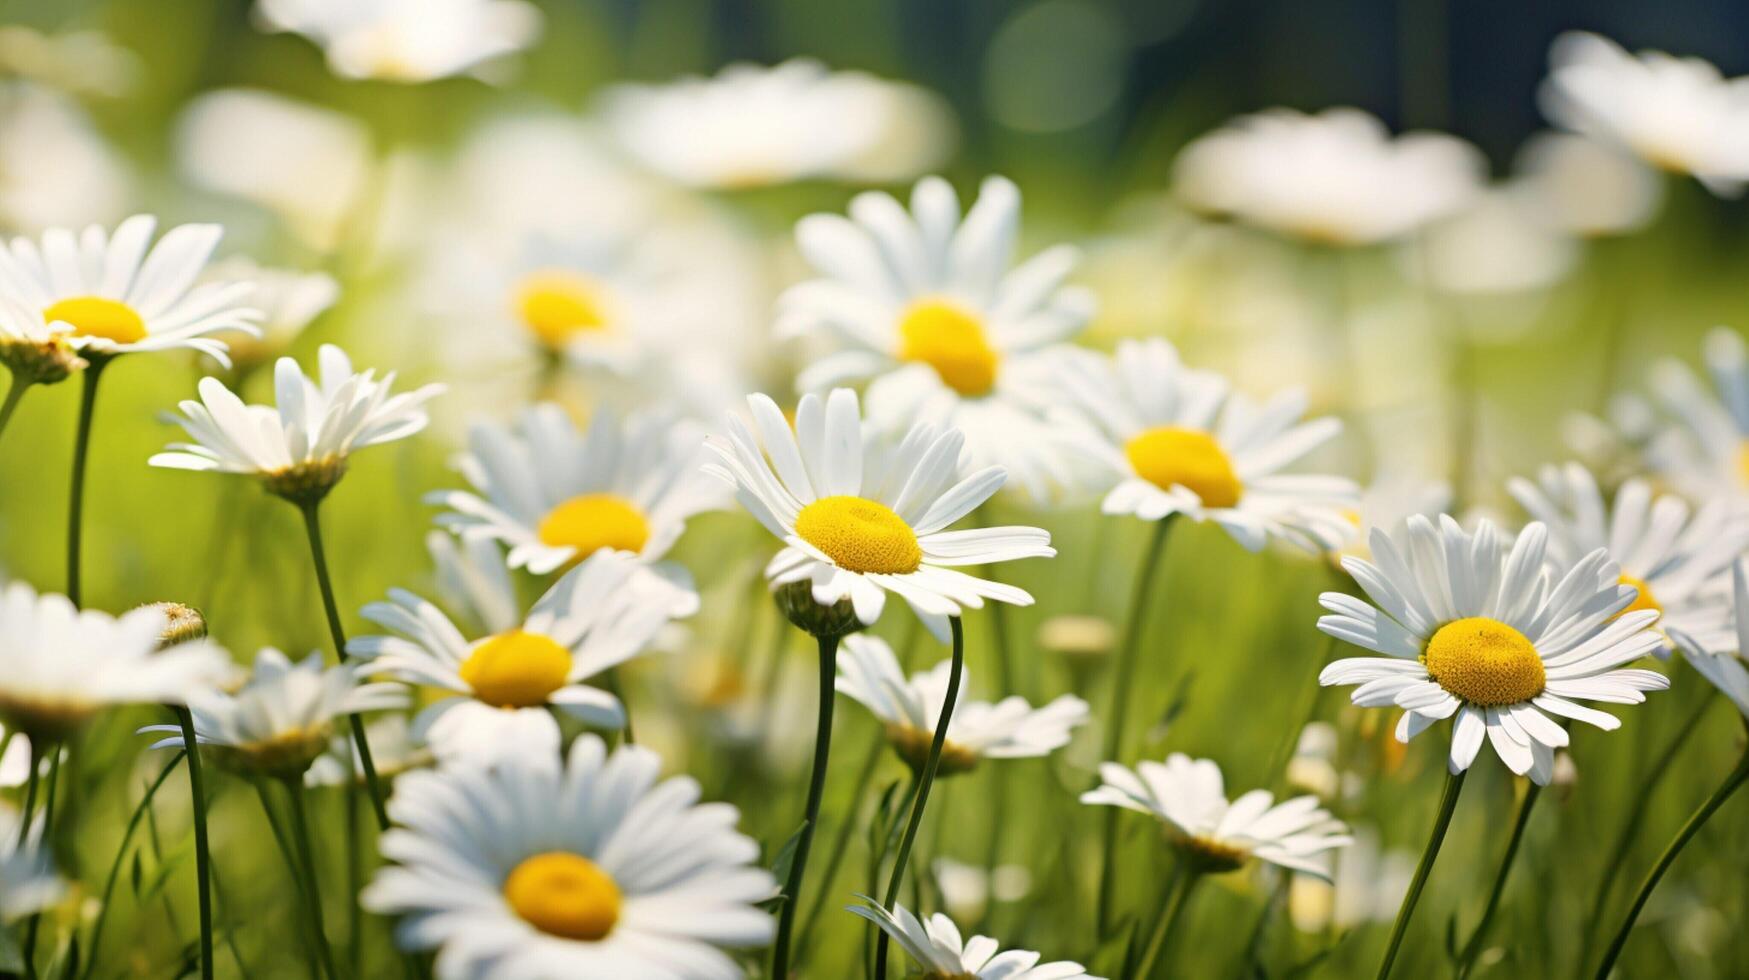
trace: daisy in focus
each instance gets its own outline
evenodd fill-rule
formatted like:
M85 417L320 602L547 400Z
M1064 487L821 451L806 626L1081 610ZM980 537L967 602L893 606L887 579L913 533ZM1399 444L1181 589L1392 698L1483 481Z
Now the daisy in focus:
M719 459L705 470L733 486L742 505L786 545L765 568L774 590L802 591L820 608L847 601L856 621L865 627L879 619L888 591L905 600L935 637L948 643L950 618L990 600L1030 606L1033 597L1019 588L971 576L954 568L1055 555L1047 531L1028 527L994 527L957 531L945 530L994 494L1007 478L1001 467L990 466L960 478L961 434L917 425L896 445L864 439L856 393L840 387L824 398L807 394L798 403L793 430L777 404L762 394L748 398L753 427L736 415L728 417L728 436L712 436L706 443Z
M953 978L959 980L1102 980L1088 974L1080 964L1068 961L1040 963L1041 954L1022 950L1001 951L996 939L976 935L966 942L951 919L937 912L924 922L900 905L891 912L871 900L865 899L864 904L847 907L848 911L871 922L892 937L920 967L924 978Z
M59 901L66 892L66 884L56 872L51 854L43 842L44 821L38 818L26 829L18 812L9 805L0 804L0 927L40 911Z
M1302 796L1274 805L1271 792L1255 789L1230 802L1225 796L1221 771L1214 761L1173 753L1163 763L1144 761L1133 770L1112 761L1100 764L1101 785L1079 797L1083 804L1117 806L1153 816L1167 828L1171 844L1198 873L1219 873L1240 869L1253 857L1277 866L1329 880L1327 852L1352 842L1345 825L1331 816L1314 796Z
M1652 399L1669 417L1656 421L1643 451L1646 463L1656 474L1693 499L1730 498L1749 501L1749 347L1737 331L1721 326L1706 334L1702 354L1712 384L1710 389L1685 365L1672 359L1655 365L1650 380Z
M745 972L723 949L766 945L774 934L771 917L754 905L775 894L776 880L757 864L760 846L734 829L739 813L726 803L699 803L699 783L683 775L657 783L662 760L648 748L625 745L609 753L599 737L578 737L564 762L555 756L526 753L493 768L457 768L407 774L398 781L388 809L397 827L382 836L381 851L393 864L380 870L360 898L372 913L404 917L396 934L405 949L437 949L436 974L443 980L541 976L686 978L693 980L735 980Z
M908 210L887 193L867 192L852 200L848 218L820 213L803 219L796 227L797 246L819 277L792 287L779 300L780 335L818 334L831 338L839 347L802 371L796 387L807 392L868 378L868 418L884 431L899 432L921 421L964 431L973 465L1002 465L1035 500L1072 480L1060 436L1042 420L1062 344L1080 331L1094 312L1090 292L1063 284L1077 262L1074 248L1059 244L1011 268L1019 230L1020 192L1007 178L989 177L963 220L954 190L938 176L917 183Z
M1279 471L1339 433L1340 421L1329 418L1300 422L1308 398L1303 390L1288 390L1259 405L1237 392L1218 374L1184 367L1171 343L1161 339L1121 343L1111 359L1086 351L1064 362L1061 380L1079 415L1063 414L1082 434L1079 444L1108 472L1111 485L1102 506L1106 514L1129 514L1153 522L1175 514L1216 523L1245 548L1256 552L1271 538L1280 538L1309 551L1331 551L1352 537L1358 489L1352 481L1336 476L1288 474Z
M462 74L489 75L494 62L529 47L539 36L543 20L539 8L519 0L257 0L255 14L264 30L302 34L324 49L330 70L342 78L420 83Z
M1668 678L1650 670L1622 667L1661 648L1665 637L1652 628L1660 616L1654 608L1630 610L1640 593L1622 582L1620 569L1601 548L1583 557L1557 578L1548 568L1549 531L1534 522L1510 540L1485 520L1471 533L1443 514L1437 523L1417 515L1395 534L1375 529L1370 538L1371 559L1348 558L1342 563L1372 603L1337 592L1324 592L1319 601L1330 613L1317 621L1323 632L1386 656L1339 659L1323 669L1321 685L1360 685L1351 698L1360 707L1396 707L1405 710L1395 732L1402 743L1442 720L1454 718L1448 765L1454 774L1469 769L1486 739L1510 770L1545 786L1553 778L1555 749L1568 745L1568 733L1551 715L1614 730L1621 724L1613 715L1576 703L1580 700L1625 704L1643 703L1646 691L1667 689Z
M886 726L887 739L904 762L919 771L925 766L948 687L951 663L944 659L931 670L916 673L907 680L889 644L877 637L858 633L845 638L838 662L837 690L864 705ZM1089 716L1088 703L1073 695L1064 695L1035 710L1020 696L1010 696L996 703L964 701L970 675L962 678L962 686L940 755L939 776L968 772L982 759L1041 757L1068 743L1074 729L1086 723Z

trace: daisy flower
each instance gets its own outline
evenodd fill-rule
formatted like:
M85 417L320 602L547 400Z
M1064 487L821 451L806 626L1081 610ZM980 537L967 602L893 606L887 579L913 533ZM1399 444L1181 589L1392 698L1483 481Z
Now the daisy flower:
M1314 796L1301 796L1274 805L1271 792L1255 789L1230 802L1224 794L1222 773L1216 763L1174 752L1162 763L1144 761L1134 770L1110 761L1099 765L1101 785L1079 797L1083 804L1116 806L1152 815L1168 829L1172 845L1199 871L1217 873L1241 869L1252 857L1297 872L1329 880L1326 852L1351 843L1346 826L1331 816Z
M1065 362L1062 381L1082 416L1073 421L1084 434L1080 443L1111 474L1113 484L1102 505L1106 514L1130 514L1153 522L1174 514L1216 523L1248 550L1259 550L1270 537L1279 537L1307 550L1332 550L1351 537L1358 490L1353 481L1333 476L1284 474L1279 471L1340 432L1340 422L1329 418L1300 422L1307 400L1303 390L1288 390L1259 405L1237 392L1218 374L1184 367L1172 345L1161 339L1121 343L1112 359L1085 351Z
M1540 523L1530 524L1510 542L1486 520L1470 533L1443 514L1437 524L1417 515L1395 534L1374 528L1370 538L1371 560L1349 557L1342 563L1373 602L1330 591L1319 599L1328 612L1317 624L1327 634L1387 656L1341 659L1323 668L1321 685L1359 685L1352 698L1358 706L1404 708L1396 733L1403 743L1439 721L1455 717L1449 755L1451 773L1468 770L1486 738L1509 769L1545 786L1552 779L1555 749L1568 745L1568 733L1550 714L1612 730L1621 724L1614 716L1575 702L1642 703L1645 691L1667 689L1668 678L1646 669L1617 669L1662 647L1664 636L1651 628L1660 615L1655 609L1628 610L1639 596L1634 586L1621 584L1620 569L1603 549L1592 551L1557 578L1548 568L1549 531Z
M847 911L873 923L890 936L917 962L925 978L964 978L970 980L1102 980L1091 975L1078 963L1061 961L1040 964L1041 954L1022 950L1001 951L997 941L987 936L975 936L968 942L963 940L958 928L946 915L936 913L923 922L900 904L891 912L871 900L864 899L864 904L848 907Z
M295 663L278 650L264 647L258 654L248 679L235 692L210 688L189 697L197 743L217 761L234 770L301 779L314 762L328 750L339 720L349 715L403 707L407 701L400 685L385 683L359 683L359 673L351 666L326 667L319 652ZM178 726L146 726L139 731L168 734L150 748L188 748Z
M771 898L777 886L770 873L756 866L759 845L735 830L738 812L726 803L698 804L700 786L685 775L657 783L662 760L648 748L625 745L609 753L600 738L586 734L575 741L565 762L555 756L520 754L495 767L467 767L409 773L399 780L388 809L397 826L381 838L381 853L390 860L360 896L365 907L377 914L403 916L397 937L407 949L437 949L436 974L444 980L545 976L735 979L745 970L718 947L758 947L771 941L774 923L754 903Z
M780 299L779 334L824 334L841 346L803 371L796 385L805 392L868 378L868 417L884 430L900 432L919 421L964 431L974 465L1000 464L1036 499L1072 480L1061 436L1042 421L1061 344L1083 328L1095 306L1090 292L1062 284L1077 262L1074 248L1060 244L1010 268L1019 228L1020 193L1011 181L989 177L962 222L956 193L939 177L918 182L908 210L887 193L867 192L852 200L849 216L812 214L796 225L797 244L820 277L792 287Z
M1552 573L1558 574L1601 547L1620 566L1620 583L1635 588L1637 595L1627 611L1650 609L1660 613L1658 628L1669 635L1679 632L1698 640L1706 649L1722 649L1734 644L1725 579L1730 564L1749 544L1749 518L1727 499L1713 499L1694 511L1676 495L1655 495L1648 481L1632 478L1617 490L1612 504L1606 503L1593 475L1577 462L1560 467L1545 466L1535 482L1517 477L1508 482L1508 490L1533 518L1548 528L1547 558ZM1657 652L1667 657L1669 645Z
M1690 636L1673 626L1668 627L1669 633L1690 664L1705 678L1727 696L1738 710L1749 720L1749 668L1744 664L1749 652L1749 567L1742 558L1733 563L1731 576L1733 604L1731 612L1733 628L1726 637L1711 639Z
M860 634L846 637L838 663L836 690L865 705L886 727L888 740L906 763L919 770L925 766L946 695L951 664L947 659L907 680L889 644L876 637ZM941 776L970 771L982 759L1041 757L1068 743L1073 730L1088 721L1088 704L1078 697L1066 694L1035 710L1020 696L1010 696L997 703L966 702L963 695L970 682L964 677L939 761Z
M331 276L322 272L306 272L293 269L264 267L247 258L235 257L215 263L205 277L215 280L235 280L255 283L250 303L261 312L260 337L231 340L229 353L238 370L243 371L265 363L285 352L310 323L335 304L339 296L339 283Z
M168 468L253 475L261 478L269 490L290 500L320 499L343 476L350 454L358 449L411 436L424 428L428 420L423 403L444 389L435 383L408 393L391 395L394 371L377 380L373 369L355 373L345 352L332 345L323 345L319 351L320 381L305 376L294 359L281 357L275 368L276 407L246 404L215 377L202 378L198 386L201 401L181 401L182 416L174 419L195 442L175 444L150 458L149 465Z
M260 26L269 31L298 33L324 48L330 70L344 78L419 83L462 74L489 74L490 63L527 48L538 38L543 21L539 8L519 0L257 0L255 10Z
M103 136L81 104L61 90L26 81L0 81L0 227L31 234L62 225L108 224L126 216L134 188L128 161Z
M589 725L618 729L626 719L617 697L580 682L637 655L669 620L668 607L638 587L636 563L612 552L595 554L563 577L521 619L492 621L490 634L470 641L434 604L403 590L391 590L389 601L368 604L362 616L394 634L352 638L347 653L406 683L438 688L448 696L424 709L414 721L414 736L430 744L440 759L497 758L518 752L558 752L562 733L548 708L560 710Z
M1338 560L1348 554L1367 557L1367 541L1373 527L1396 530L1413 514L1431 517L1448 511L1452 496L1450 485L1443 480L1432 480L1406 474L1393 474L1379 477L1361 491L1358 505L1350 515L1355 533L1332 553L1332 557Z
M40 817L32 821L28 830L23 830L21 815L9 805L0 804L0 926L38 912L59 901L66 891L66 884L56 872L50 851L42 842L44 822Z
M1671 416L1656 423L1644 450L1645 462L1654 472L1693 499L1729 498L1749 500L1749 347L1735 330L1720 326L1706 334L1702 355L1712 383L1710 391L1687 366L1670 359L1653 368L1651 383L1653 400Z
M194 693L226 680L233 667L221 649L202 643L183 644L159 653L160 637L166 622L163 611L141 607L116 618L96 610L79 610L63 595L38 594L25 583L15 582L0 590L0 723L48 743L75 733L91 718L107 707L134 704L181 704Z
M982 608L985 598L1025 606L1034 600L1022 589L961 573L954 566L984 565L1030 557L1054 557L1047 531L1028 527L994 527L951 532L945 529L994 494L1006 479L1003 468L991 466L959 478L963 439L959 432L917 425L896 446L864 440L857 397L850 389L835 389L825 398L807 394L797 404L794 430L772 399L759 393L748 398L753 427L735 415L728 418L729 435L706 440L719 459L705 470L734 486L741 504L786 545L767 566L766 574L774 589L801 590L820 608L847 601L856 623L867 626L878 620L888 591L904 599L939 640L948 643L949 619L967 608Z
M1647 226L1658 213L1665 187L1657 174L1632 154L1585 136L1549 130L1532 136L1523 144L1514 162L1514 184L1530 192L1546 219L1570 234L1592 239L1631 233Z
M0 335L21 336L31 327L46 325L51 335L92 356L184 348L197 350L228 366L227 345L210 335L226 331L254 332L260 313L244 305L253 287L249 282L196 282L223 232L216 224L193 224L174 227L152 245L156 219L145 214L124 219L111 235L95 224L78 233L65 228L49 228L37 242L20 236L0 249Z

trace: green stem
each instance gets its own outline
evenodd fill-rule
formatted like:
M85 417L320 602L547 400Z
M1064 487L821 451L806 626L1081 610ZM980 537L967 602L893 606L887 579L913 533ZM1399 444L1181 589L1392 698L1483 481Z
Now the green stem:
M1470 938L1461 951L1455 975L1460 980L1468 976L1481 949L1502 895L1532 811L1543 790L1542 786L1531 783L1520 805L1513 829L1481 917Z
M345 664L349 662L346 646L346 639L332 585L321 534L318 501L309 501L299 505L303 516L319 587L329 628L339 662ZM369 745L362 716L354 714L349 716L354 744L357 750L379 829L386 830L389 826L384 797Z
M303 874L308 884L305 893L308 914L316 942L317 951L324 969L330 978L338 979L340 975L336 970L332 952L326 937L320 898L320 888L309 825L303 782L299 777L286 780L291 806L294 840Z
M17 406L32 383L27 380L17 371L13 371L11 383L3 403L0 403L0 435L4 432Z
M1378 980L1384 980L1388 977L1416 905L1430 873L1451 821L1468 769L1455 773L1448 773L1441 799L1435 824L1407 892L1400 906L1386 950L1377 973Z
M81 976L89 978L99 955L103 933L120 869L132 839L158 791L186 755L186 750L178 752L163 768L159 774L149 786L128 820L109 871L102 895L102 899L87 948L87 961Z
M1152 974L1171 928L1190 893L1199 881L1201 875L1194 871L1185 871L1175 876L1143 956L1134 975L1135 980L1147 980Z
M636 744L633 730L630 706L624 694L617 667L610 667L602 673L603 682L606 689L611 694L620 702L625 719L621 732L624 744Z
M24 803L20 816L20 823L15 846L21 848L27 840L32 821L32 815L39 789L41 762L44 755L37 739L32 739L30 746L29 766Z
M175 710L179 721L186 750L187 767L193 811L192 815L195 841L201 952L201 975L204 980L212 980L214 966L213 957L212 903L210 884L210 853L202 761L198 749L198 743L191 710L186 706L177 706Z
M1123 640L1116 664L1102 760L1119 762L1143 622L1156 575L1161 564L1175 516L1170 515L1155 523L1154 533L1144 551L1136 578ZM1119 808L1109 808L1104 817L1102 870L1099 886L1096 917L1098 935L1108 935L1115 889L1115 874Z
M809 947L808 940L817 921L824 910L831 887L846 855L850 838L856 824L855 816L886 744L885 738L877 734L858 771L848 803L834 837L819 890L799 931L796 942L799 956L806 953Z
M77 607L81 605L82 596L80 566L84 489L93 419L99 382L103 371L110 361L110 355L90 355L83 375L80 405L76 433L70 491L67 548L67 598Z
M909 859L928 801L930 790L938 770L940 758L957 701L963 672L964 648L963 629L960 617L954 615L950 620L952 635L952 658L948 685L926 763L918 784L916 799L890 875L883 905L890 912L894 909ZM881 929L876 944L875 977L879 980L885 979L890 936Z
M1692 814L1649 872L1600 963L1596 976L1600 980L1606 980L1622 951L1640 913L1664 874L1683 848L1722 804L1749 779L1749 746L1735 767L1707 800Z
M349 778L341 796L345 823L345 836L348 884L347 894L354 898L348 903L349 977L364 977L362 969L364 938L362 904L356 900L364 886L364 863L361 837L364 832L359 825L357 809L358 785L356 778Z
M835 636L817 637L819 657L819 687L815 747L804 819L783 892L784 897L774 949L772 980L787 980L789 974L790 950L800 890L804 880L806 864L816 826L827 773L835 696L836 660L839 638Z
M870 854L868 873L868 895L878 894L880 890L880 873L897 842L902 825L897 818L899 814L908 813L915 801L921 783L921 773L914 769L904 795L898 807L892 811L893 819L885 828L879 849ZM874 936L882 931L877 929L865 932L864 959L867 977L874 980Z
M307 906L310 900L304 895L305 881L298 860L273 804L265 780L252 780L274 839L290 876L300 906ZM313 980L321 980L321 969L315 957L311 955L304 957L308 971ZM308 916L300 915L301 929L306 935L304 945L306 951L314 947L314 939L308 936Z
M1283 744L1277 751L1267 778L1262 785L1279 789L1304 731L1316 718L1323 689L1317 678L1324 665L1330 661L1336 645L1335 637L1326 635L1320 654L1312 663L1312 675L1307 684L1307 693L1301 710L1296 713L1299 723L1288 729Z
M44 837L45 843L52 851L57 840L55 803L62 769L62 753L54 750L50 763L43 812ZM41 927L42 916L40 912L31 914L28 920L22 955L28 971L34 976L34 958Z

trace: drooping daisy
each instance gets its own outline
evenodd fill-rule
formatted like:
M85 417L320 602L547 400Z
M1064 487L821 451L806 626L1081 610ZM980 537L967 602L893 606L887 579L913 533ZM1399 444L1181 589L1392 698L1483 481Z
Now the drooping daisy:
M890 645L877 637L861 634L846 637L838 662L837 691L859 701L886 725L888 742L909 765L920 770L925 765L946 696L951 664L945 659L930 670L905 677ZM1088 721L1088 703L1073 695L1064 695L1035 710L1020 696L1010 696L996 703L966 702L964 695L969 682L964 676L941 755L939 776L971 771L981 759L1041 757L1068 743L1074 729Z
M43 843L44 820L39 817L33 820L28 831L21 829L22 816L8 804L0 804L0 925L4 925L38 912L60 900L66 891L66 884L56 872L50 851Z
M1152 522L1176 513L1217 523L1244 547L1256 551L1273 536L1310 550L1331 550L1351 536L1358 489L1352 481L1334 476L1286 474L1279 471L1337 434L1341 423L1330 418L1299 422L1307 400L1303 390L1284 391L1261 405L1235 392L1220 375L1183 366L1173 345L1161 339L1123 342L1112 359L1086 352L1063 363L1062 382L1084 417L1074 420L1083 434L1081 446L1109 471L1113 485L1102 503L1106 514L1131 514Z
M1727 696L1744 717L1749 719L1749 668L1744 664L1749 655L1749 564L1740 558L1732 564L1732 630L1725 636L1709 640L1688 635L1675 626L1668 627L1669 633L1690 664L1711 683Z
M1551 572L1558 575L1601 547L1621 568L1621 582L1638 590L1629 610L1651 609L1661 613L1657 628L1669 635L1677 631L1692 637L1708 649L1723 649L1734 643L1725 575L1733 560L1749 546L1749 516L1728 499L1709 500L1696 511L1674 494L1655 495L1648 482L1630 478L1607 504L1593 474L1575 462L1560 467L1544 466L1536 482L1516 477L1508 482L1508 490L1533 518L1549 528L1547 555ZM1668 645L1657 652L1667 656Z
M346 353L330 344L319 350L320 381L307 377L292 358L281 358L275 366L276 407L246 404L214 377L203 378L198 385L201 401L181 401L182 416L174 419L195 442L171 444L170 450L151 456L150 465L178 469L243 474L259 477L270 491L293 500L320 499L344 473L350 454L358 449L401 439L421 431L428 422L422 403L444 390L442 384L430 384L409 393L389 394L396 376L392 371L378 381L372 368L356 374Z
M1643 449L1646 465L1690 498L1704 500L1720 496L1749 501L1749 347L1737 331L1721 326L1707 333L1702 354L1713 385L1709 391L1687 366L1671 359L1654 366L1651 377L1652 400L1671 417L1654 422L1653 433Z
M10 333L26 324L46 324L51 333L91 356L183 348L195 349L228 366L225 342L210 335L227 331L253 332L261 314L246 304L254 285L247 282L196 282L223 232L216 224L193 224L174 227L152 246L156 218L138 214L123 221L111 235L95 224L78 233L65 228L49 228L38 241L17 237L0 250L0 322L17 325L3 331Z
M339 283L327 273L264 267L246 258L233 257L214 264L208 271L207 278L253 282L255 288L250 299L252 305L261 312L260 337L231 340L229 354L236 369L243 372L268 362L284 353L309 324L334 304L339 297Z
M0 591L0 722L47 743L73 734L101 710L112 706L134 704L179 704L231 676L232 668L223 651L203 643L189 643L158 653L165 615L156 608L138 608L117 618L96 610L77 610L66 597L54 594L38 595L29 585L15 581Z
M987 936L975 936L969 941L964 941L957 927L946 915L936 913L923 923L900 904L891 912L866 897L862 904L848 907L848 911L873 923L896 941L921 968L923 977L968 980L1102 980L1091 975L1078 963L1061 961L1040 964L1041 954L1022 950L1001 951L997 941Z
M792 287L780 298L780 334L824 333L841 346L802 372L797 383L802 391L818 391L850 381L868 379L868 418L885 431L899 432L920 421L964 431L973 465L1004 465L1017 483L1037 499L1072 479L1061 434L1042 420L1063 343L1081 329L1093 313L1091 293L1062 284L1077 262L1074 249L1061 244L1010 268L1019 228L1020 193L1011 181L989 177L962 222L956 193L939 177L918 182L908 210L887 193L867 192L852 200L849 218L818 213L797 224L797 244L820 277Z
M324 48L330 70L343 78L368 78L401 83L419 83L461 74L489 75L491 63L529 47L539 36L543 20L539 8L520 0L257 0L255 11L264 29L302 34Z
M1079 797L1084 804L1117 806L1152 815L1167 828L1172 844L1197 871L1215 873L1238 870L1253 857L1291 870L1329 879L1326 852L1351 843L1346 826L1331 816L1314 796L1301 796L1276 804L1270 791L1253 790L1230 802L1225 796L1220 768L1212 760L1191 758L1174 752L1162 763L1144 760L1135 770L1109 761L1098 767L1103 784Z
M1643 703L1645 691L1667 689L1668 678L1651 670L1618 668L1661 647L1664 637L1652 628L1659 615L1655 609L1629 610L1638 594L1602 548L1583 557L1558 578L1547 569L1548 528L1536 522L1508 541L1489 521L1469 533L1444 514L1437 523L1416 515L1398 532L1372 531L1370 560L1349 557L1342 563L1373 603L1340 593L1324 592L1319 601L1331 613L1318 620L1321 631L1387 656L1339 659L1323 669L1319 682L1325 686L1357 684L1352 701L1362 707L1399 707L1405 711L1395 733L1404 742L1441 720L1455 717L1448 763L1453 774L1469 769L1485 738L1512 771L1545 786L1553 776L1555 749L1568 745L1568 733L1549 714L1612 730L1621 724L1613 715L1576 703L1576 699L1626 704Z
M560 729L549 709L557 709L594 726L618 729L626 719L617 697L581 682L639 654L668 620L668 607L640 587L636 563L620 554L596 553L564 576L519 620L489 623L490 634L470 641L434 604L403 590L391 590L389 601L367 604L362 616L395 634L352 638L347 653L406 683L439 688L450 695L424 709L414 721L415 735L430 744L440 759L499 758L507 753L559 751Z
M1343 246L1368 245L1404 236L1464 205L1480 190L1487 166L1478 149L1450 135L1420 132L1393 137L1377 118L1355 108L1332 108L1312 116L1283 108L1241 117L1192 143L1178 157L1174 170L1174 192L1193 207L1308 241Z
M466 767L409 773L399 780L388 810L397 827L382 836L381 851L393 863L379 871L360 899L374 913L404 917L396 935L404 948L437 950L436 973L443 980L554 976L735 980L744 970L719 947L757 947L772 940L772 918L753 904L773 896L777 883L757 865L759 846L735 830L738 812L726 803L697 804L701 788L688 776L657 782L662 760L648 748L624 745L609 754L599 737L578 737L564 763L555 755L520 754L495 767Z
M856 620L865 626L878 620L888 591L904 599L939 640L948 642L948 620L966 608L981 608L985 599L1027 606L1034 600L1023 589L957 572L956 567L1055 555L1047 531L1028 527L996 527L958 531L944 530L994 494L1007 477L1001 467L989 467L959 478L963 438L958 432L917 425L896 446L864 440L857 396L850 389L834 389L826 399L807 394L798 403L793 431L777 404L763 394L748 397L753 426L730 415L727 436L712 436L706 443L720 459L705 469L734 487L741 504L786 545L770 562L765 572L774 589L803 588L816 605L827 608L848 599Z

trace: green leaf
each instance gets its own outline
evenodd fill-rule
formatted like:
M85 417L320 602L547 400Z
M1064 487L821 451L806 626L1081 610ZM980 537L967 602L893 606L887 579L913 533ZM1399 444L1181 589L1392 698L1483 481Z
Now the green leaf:
M808 822L804 820L779 849L772 864L772 872L779 882L786 882L791 872L797 850L802 836L808 827Z

